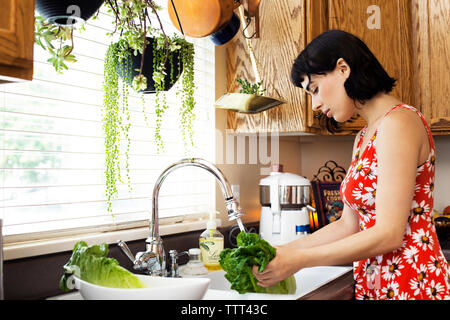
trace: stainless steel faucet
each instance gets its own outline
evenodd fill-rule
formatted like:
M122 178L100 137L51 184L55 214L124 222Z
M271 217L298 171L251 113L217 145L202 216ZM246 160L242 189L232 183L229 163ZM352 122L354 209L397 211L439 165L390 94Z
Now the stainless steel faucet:
M134 269L139 270L151 275L158 276L166 276L166 258L162 240L159 234L158 199L161 186L167 175L178 168L190 166L198 167L206 170L215 176L221 188L225 201L226 207L228 214L229 221L236 220L241 230L245 230L240 218L243 214L238 203L234 197L229 183L221 171L213 164L201 158L186 158L172 164L163 171L157 180L153 189L152 210L152 218L150 222L150 235L146 240L146 252L139 252L134 258L126 243L120 240L118 243L119 246L134 264Z

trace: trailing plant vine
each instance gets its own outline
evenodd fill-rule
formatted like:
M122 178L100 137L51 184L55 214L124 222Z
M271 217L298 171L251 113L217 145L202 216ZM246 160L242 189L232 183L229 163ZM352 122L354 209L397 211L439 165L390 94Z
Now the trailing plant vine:
M104 91L103 106L103 128L105 135L105 172L106 184L107 210L112 213L111 201L118 196L117 181L123 182L121 175L120 160L121 139L124 138L127 142L127 147L125 153L125 165L128 181L128 185L131 190L129 163L128 159L129 157L130 142L129 131L131 125L128 104L128 98L129 92L127 83L123 80L122 87L122 92L120 92L119 83L119 64L122 58L127 60L128 56L126 44L119 42L109 46L105 56L104 67L104 76L103 87ZM121 71L127 76L131 78L131 70L126 63L120 66L126 69Z
M190 146L194 147L193 134L193 122L195 119L194 107L195 107L194 91L195 87L194 78L194 55L195 53L193 44L181 39L180 40L182 48L182 61L184 69L182 79L180 117L180 125L185 148L188 149L188 141Z

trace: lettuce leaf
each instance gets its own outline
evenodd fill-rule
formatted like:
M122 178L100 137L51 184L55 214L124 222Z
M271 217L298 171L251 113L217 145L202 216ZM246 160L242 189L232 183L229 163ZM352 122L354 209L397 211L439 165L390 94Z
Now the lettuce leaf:
M88 246L85 241L78 241L74 247L71 258L64 266L64 273L60 281L60 288L64 291L70 291L70 277L74 275L88 282L103 286L117 288L143 288L148 287L133 274L119 265L118 261L113 258L107 258L108 251L108 245L106 244Z
M252 272L253 265L257 265L259 272L264 271L268 264L276 255L276 249L270 245L267 241L260 239L258 234L252 233L247 233L242 230L237 237L237 243L238 247L234 249L225 249L221 252L219 262L223 270L226 272L225 277L231 284L231 289L238 291L241 294L248 292L279 294L293 294L296 290L296 285L295 278L291 276L275 285L267 288L264 288L257 285L257 280Z

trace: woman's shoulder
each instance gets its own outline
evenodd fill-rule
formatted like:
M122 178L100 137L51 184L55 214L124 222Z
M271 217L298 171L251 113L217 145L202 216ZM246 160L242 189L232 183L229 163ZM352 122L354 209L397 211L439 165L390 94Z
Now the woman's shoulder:
M426 132L427 131L423 131L424 125L422 118L419 111L415 108L406 104L402 104L397 106L388 113L382 120L379 125L378 131L383 132L389 132L396 133L402 135L406 135L410 134Z
M426 142L428 138L427 130L422 119L417 109L410 106L404 105L404 107L396 108L390 112L385 117L380 123L378 128L377 139L378 142L385 143L396 147L397 148L410 148L418 150L421 148L422 144Z

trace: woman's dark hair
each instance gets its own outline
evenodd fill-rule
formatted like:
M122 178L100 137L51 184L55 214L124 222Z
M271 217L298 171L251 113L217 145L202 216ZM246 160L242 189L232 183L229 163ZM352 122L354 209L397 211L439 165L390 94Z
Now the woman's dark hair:
M323 33L312 40L298 56L295 60L291 72L291 81L298 87L302 88L301 82L307 77L310 81L313 74L322 75L335 70L338 59L343 58L349 66L351 70L350 76L344 84L345 89L347 94L350 98L363 104L366 100L370 99L380 92L391 93L397 79L391 78L364 42L357 37L347 32L340 30L330 30Z
M300 87L306 76L310 79L311 75L316 74L325 74L332 71L336 68L336 64L339 58L343 58L350 67L351 73L345 84L345 88L347 93L350 98L362 102L371 98L380 92L390 93L395 85L396 80L390 77L382 66L364 42L357 37L351 34L341 30L330 30L323 33L311 41L299 55L295 60L291 72L291 79L295 86Z

